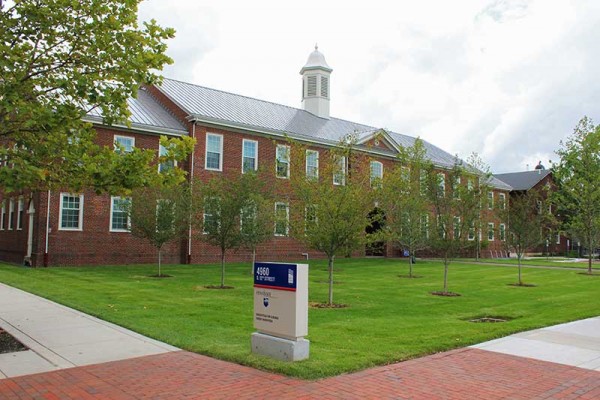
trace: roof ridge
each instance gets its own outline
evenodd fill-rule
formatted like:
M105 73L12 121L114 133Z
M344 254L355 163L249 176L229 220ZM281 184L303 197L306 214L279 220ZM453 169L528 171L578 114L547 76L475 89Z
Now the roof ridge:
M301 108L294 107L272 101L260 99L258 98L240 94L226 91L225 90L217 89L194 83L187 82L180 80L171 78L163 77L163 80L167 80L176 82L187 85L201 88L217 92L240 97L274 105L288 108L294 110L301 111L310 115L321 119L325 119L309 112ZM383 128L379 128L369 125L362 123L356 122L341 118L335 117L330 117L332 119L366 127L372 130L385 129Z

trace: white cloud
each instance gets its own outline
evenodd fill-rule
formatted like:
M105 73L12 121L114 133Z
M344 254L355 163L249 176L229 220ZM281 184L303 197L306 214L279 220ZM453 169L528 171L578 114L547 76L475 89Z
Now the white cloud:
M141 4L141 18L155 17L161 24L176 27L178 35L170 44L169 53L176 62L165 72L167 76L207 86L294 106L300 106L300 69L316 41L333 70L331 115L422 137L449 152L465 157L473 151L480 153L496 172L520 170L541 160L556 159L553 152L584 114L600 121L600 84L596 78L600 57L596 50L600 29L600 2L589 0L572 1L514 0L442 2L433 0L388 2L377 0L367 2L343 1L289 3L278 1L165 1L151 0Z

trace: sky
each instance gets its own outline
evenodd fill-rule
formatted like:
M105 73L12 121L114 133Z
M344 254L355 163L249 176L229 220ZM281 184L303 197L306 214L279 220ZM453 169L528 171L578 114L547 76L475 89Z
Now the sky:
M495 173L531 170L540 160L546 166L559 160L554 153L573 131L578 121L585 115L600 123L600 0L480 0L312 1L297 2L262 0L248 1L226 0L144 0L140 6L140 20L156 19L161 25L176 28L176 37L168 42L168 55L175 61L162 72L167 77L299 108L301 100L301 79L299 72L316 43L333 70L331 77L331 115L424 139L450 153L466 159L473 152L479 154Z

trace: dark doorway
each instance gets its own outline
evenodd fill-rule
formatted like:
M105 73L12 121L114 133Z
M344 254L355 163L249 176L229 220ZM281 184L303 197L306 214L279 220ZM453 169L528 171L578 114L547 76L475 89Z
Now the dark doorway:
M369 218L371 222L366 228L365 231L367 234L371 234L375 233L379 231L384 227L386 218L384 212L380 208L376 207L369 214ZM386 252L386 245L384 241L379 241L377 242L373 242L366 245L365 252L365 256L385 256Z

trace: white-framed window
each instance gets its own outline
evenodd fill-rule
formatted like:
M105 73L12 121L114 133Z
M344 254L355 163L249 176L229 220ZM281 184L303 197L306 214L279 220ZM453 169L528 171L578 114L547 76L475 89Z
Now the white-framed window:
M133 151L135 144L135 139L134 137L118 135L114 135L114 144L115 152L120 153L122 152L127 153Z
M288 179L290 176L290 146L281 144L276 145L276 176L279 178L283 178Z
M420 192L421 196L426 196L427 194L427 172L424 168L419 171L419 184Z
M499 200L499 207L501 210L505 210L506 208L506 197L505 193L500 193L498 194Z
M207 133L206 134L205 164L205 169L209 170L218 171L222 171L223 157L223 137L221 134Z
M504 223L501 223L499 226L499 238L501 241L505 241L506 239L506 227Z
M220 206L216 198L210 198L205 201L206 203L203 213L203 234L207 234L211 231L217 231L220 227L220 223L217 219L220 211Z
M308 230L313 224L317 223L318 219L317 214L317 210L315 205L310 205L305 207L305 230Z
M128 232L130 228L130 222L127 209L131 201L131 198L123 197L111 196L110 224L110 232Z
M492 191L488 192L488 209L491 210L493 209L494 205L494 195Z
M425 237L427 239L429 239L429 214L423 214L421 217L420 221L421 235Z
M83 220L83 206L84 198L82 194L61 193L60 196L59 223L59 230L73 230L78 231L82 230Z
M318 179L319 171L319 152L315 150L310 150L306 150L305 158L306 170L306 177L309 179Z
M346 173L346 156L339 156L334 159L335 166L335 170L333 176L333 184L342 186L345 185Z
M457 239L460 238L461 234L461 228L460 223L461 225L461 220L459 216L454 216L453 219L453 239Z
M166 161L159 163L159 171L160 173L168 171L172 169L177 166L177 161L175 160L166 160ZM163 157L167 155L167 148L162 145L159 144L159 157Z
M2 200L2 203L0 217L0 230L4 230L6 214L6 200Z
M469 178L467 181L467 188L469 192L473 190L474 186L474 183L472 178Z
M12 198L9 199L9 204L8 221L7 228L8 230L12 230L13 228L13 220L15 204L14 203L14 199Z
M490 241L494 241L494 223L488 223L488 240Z
M461 177L456 177L455 181L454 181L452 186L453 196L454 199L460 199L460 190L459 190L461 183Z
M443 197L445 197L446 187L446 175L443 173L439 173L437 174L438 192L438 196Z
M289 232L289 207L288 203L277 202L275 205L275 213L274 236L287 236Z
M18 198L17 205L17 217L16 228L17 230L21 230L23 229L24 209L24 200L23 196L19 196Z
M475 226L475 222L471 222L470 226L469 227L468 235L467 239L470 241L476 240L475 239L475 232L476 234Z
M243 139L242 148L242 173L245 173L249 171L256 171L258 168L258 142L254 140Z
M381 162L377 161L371 161L370 164L370 180L371 186L378 185L380 185L383 178L383 165Z

